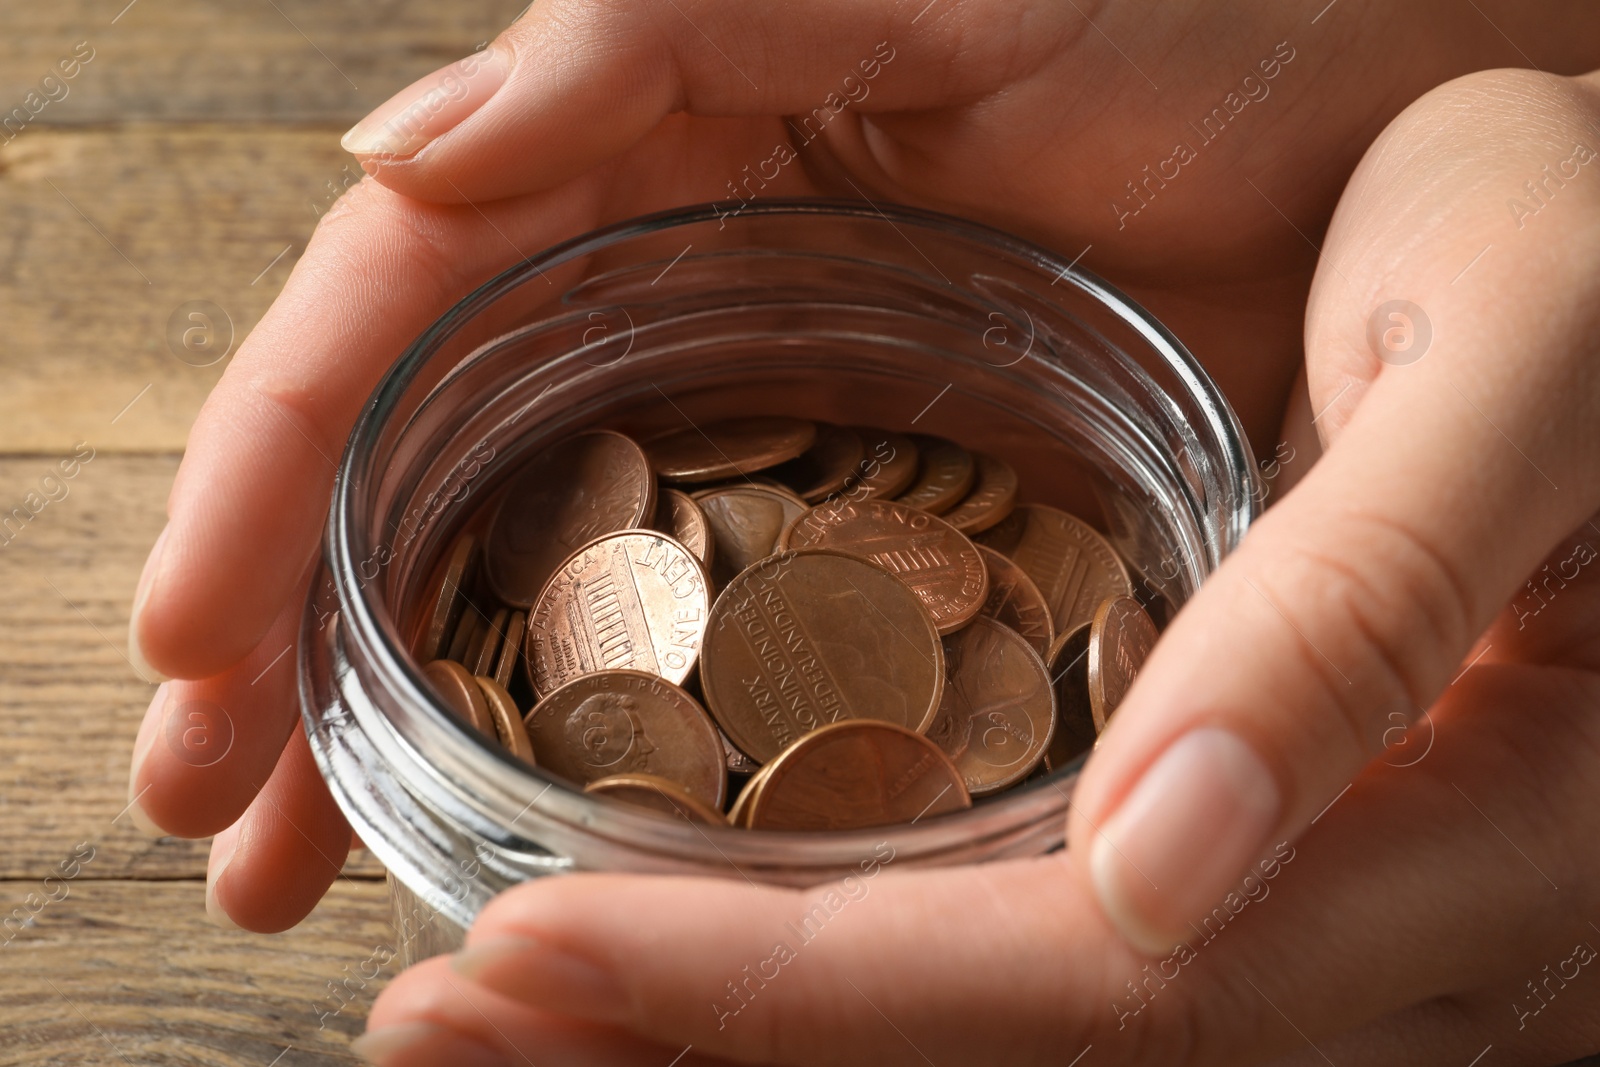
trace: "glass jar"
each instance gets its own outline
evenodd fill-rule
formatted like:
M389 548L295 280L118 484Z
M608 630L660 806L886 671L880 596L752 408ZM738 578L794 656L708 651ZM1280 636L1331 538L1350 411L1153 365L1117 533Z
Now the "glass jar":
M1237 544L1258 509L1251 449L1223 395L1176 337L1110 285L1045 249L980 225L929 213L850 202L777 200L741 206L702 205L616 224L556 246L486 282L425 332L384 377L354 428L337 477L321 568L304 620L298 656L303 714L318 764L353 828L388 869L403 963L458 946L465 927L491 895L521 880L579 869L712 875L805 886L841 876L887 848L895 866L947 865L1022 856L1062 847L1068 796L1081 761L961 812L910 825L844 833L790 834L696 826L589 796L518 761L447 713L408 654L400 605L415 603L450 539L527 455L579 428L602 423L638 437L737 414L781 413L946 436L1015 465L1025 500L1059 506L1100 524L1128 564L1140 596L1160 617L1178 607Z

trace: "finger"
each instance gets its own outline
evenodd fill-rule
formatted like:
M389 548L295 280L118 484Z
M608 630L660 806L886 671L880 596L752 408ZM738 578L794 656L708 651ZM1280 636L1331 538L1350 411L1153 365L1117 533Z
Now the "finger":
M550 188L616 155L676 111L712 117L793 115L791 135L809 142L842 114L930 108L975 101L1071 53L1067 45L1087 30L1082 17L1068 6L1021 0L929 7L925 0L876 5L847 0L752 9L731 0L696 0L618 5L579 0L538 4L483 52L454 64L398 93L349 132L343 141L385 184L408 195L447 202L494 199L529 190Z
M1223 895L1272 841L1294 838L1381 748L1392 726L1414 719L1458 670L1463 655L1550 547L1600 503L1600 427L1592 418L1600 392L1589 351L1600 317L1592 280L1600 277L1600 184L1572 192L1564 225L1485 257L1464 276L1459 273L1491 237L1503 241L1503 189L1545 135L1580 139L1599 111L1565 80L1502 73L1448 87L1415 106L1379 141L1353 180L1329 237L1307 328L1314 389L1322 361L1377 360L1365 346L1368 311L1394 291L1428 309L1435 340L1425 358L1376 373L1325 456L1256 527L1171 625L1132 688L1078 786L1069 831L1072 854L1124 936L1149 953L1166 948ZM1483 139L1488 128L1501 140L1464 163L1461 145ZM1529 134L1528 100L1543 108L1539 134ZM1481 106L1464 110L1463 92Z
M304 730L294 730L271 777L238 821L214 837L207 875L207 914L215 921L262 933L278 932L294 926L311 911L343 868L352 832L331 796L311 754Z

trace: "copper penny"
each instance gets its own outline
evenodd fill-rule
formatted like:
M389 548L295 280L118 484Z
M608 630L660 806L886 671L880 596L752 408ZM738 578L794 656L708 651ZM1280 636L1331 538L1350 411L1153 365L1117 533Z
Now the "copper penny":
M432 606L424 634L419 658L425 661L445 657L468 601L463 590L469 586L476 572L478 563L478 543L476 537L469 533L460 536L453 545L440 577L438 586L429 599Z
M643 451L631 439L611 431L598 430L579 433L553 444L529 459L512 479L488 531L485 548L486 571L495 593L508 605L528 609L557 568L576 550L607 533L644 526L655 515L656 483Z
M731 826L748 828L748 817L752 801L764 781L766 768L771 766L770 762L758 770L745 784L727 813L727 821Z
M508 610L500 607L485 623L481 620L466 648L464 659L460 661L474 676L486 676L491 674L494 663L504 639Z
M499 682L489 677L477 676L475 680L482 692L495 729L495 734L502 746L515 755L531 764L536 762L534 750L524 724L522 715L514 700Z
M1046 599L1057 634L1062 633L1090 620L1103 600L1131 593L1131 580L1119 557L1106 540L1083 520L1052 507L1029 504L1016 507L1008 518L977 537L979 541L1010 557L1035 583Z
M577 677L602 670L637 669L678 683L684 680L697 661L709 611L709 593L704 568L685 547L662 533L631 531L607 535L577 551L552 575L529 614L524 646L534 691L544 696Z
M917 733L888 723L859 720L835 723L807 735L774 760L749 807L745 822L753 830L839 831L906 823L971 807L971 801L956 767L935 743Z
M911 435L919 456L918 472L909 489L895 499L901 502L934 514L942 513L953 507L967 494L975 479L975 461L968 451L945 439L923 435Z
M682 818L690 822L722 826L726 822L720 812L707 806L672 781L655 775L635 773L610 776L590 783L584 789L584 793L603 796L662 814Z
M810 448L816 437L816 426L809 421L786 417L760 416L724 420L665 434L643 443L652 467L664 481L696 483L763 470L800 455Z
M947 678L940 712L927 734L953 761L972 797L997 792L1023 780L1042 760L1055 730L1056 705L1050 676L1040 656L1018 633L992 619L980 617L963 629L944 638Z
M700 678L709 709L731 742L756 762L765 763L802 736L826 724L848 719L878 719L921 733L938 711L945 670L937 629L920 599L904 584L879 567L837 552L811 550L775 556L742 572L718 595L706 634Z
M1120 595L1101 604L1095 613L1090 631L1087 679L1095 726L1101 730L1123 699L1159 637L1154 623L1135 599Z
M1093 748L1098 735L1090 701L1087 677L1088 653L1091 623L1085 622L1057 640L1047 661L1053 682L1057 706L1057 720L1055 732L1046 754L1046 765L1052 770L1060 769L1077 757Z
M681 688L655 675L635 670L610 670L581 676L549 694L530 710L524 720L540 767L583 785L616 774L654 774L671 780L704 803L720 810L726 795L725 753L717 729L700 705Z
M963 533L974 534L992 527L1006 517L1015 506L1018 489L1018 476L1010 465L992 456L976 454L976 480L968 495L952 509L941 514L944 520Z
M510 612L504 632L504 637L496 659L491 677L503 688L509 688L515 676L517 666L521 658L527 618L526 612L518 610Z
M463 664L467 657L467 652L478 631L485 625L485 621L476 607L469 604L468 609L461 614L444 658Z
M852 477L859 474L865 454L865 444L854 430L822 422L817 425L817 435L813 444L805 453L766 473L773 478L790 487L807 502L815 503L843 489Z
M781 533L808 509L806 503L787 489L747 484L708 489L696 494L694 499L704 512L715 543L711 572L714 585L720 589L743 569L775 552Z
M1041 657L1047 657L1056 637L1048 606L1037 586L1012 560L984 545L977 545L989 576L989 592L980 614L994 619L1019 633Z
M753 775L759 771L761 767L742 752L719 729L719 735L722 739L725 753L725 763L729 774L748 775Z
M973 542L939 518L899 502L883 500L850 501L840 499L813 508L793 524L785 534L785 548L828 548L859 557L895 575L917 594L931 614L941 634L954 632L979 614L988 592L988 574Z
M654 525L657 530L669 534L681 543L707 567L711 566L714 547L711 531L706 516L698 504L687 494L679 490L668 488L659 490L658 510Z
M422 672L457 718L476 729L491 740L498 740L493 721L481 689L472 675L456 661L439 659L423 665Z
M863 441L864 454L860 464L842 492L854 499L893 498L907 489L915 478L918 468L918 453L915 443L906 435L869 427L852 427Z

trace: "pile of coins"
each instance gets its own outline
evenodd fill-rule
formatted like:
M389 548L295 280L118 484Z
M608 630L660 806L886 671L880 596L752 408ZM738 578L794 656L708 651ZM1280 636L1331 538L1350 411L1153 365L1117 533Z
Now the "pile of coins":
M448 709L517 757L586 791L694 821L765 830L840 830L903 823L960 810L1065 764L1092 746L1156 640L1157 628L1133 596L1129 572L1109 543L1084 520L1053 507L1018 503L1018 477L1005 462L939 438L775 416L727 420L638 442L604 428L577 433L534 454L465 526L430 578L412 649Z

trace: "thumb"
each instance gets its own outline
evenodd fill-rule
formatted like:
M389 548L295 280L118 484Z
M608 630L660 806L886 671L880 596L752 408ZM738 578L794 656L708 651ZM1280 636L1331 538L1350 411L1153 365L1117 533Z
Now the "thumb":
M1058 53L1063 39L1084 29L1069 7L1023 0L981 5L843 1L753 6L734 0L674 0L623 4L554 0L537 4L487 48L413 84L386 102L345 135L343 144L383 184L413 197L446 202L493 199L553 187L620 153L676 111L715 117L773 116L777 139L810 141L844 111L867 112L944 106L983 98ZM785 129L776 116L791 116Z
M1600 185L1569 183L1548 204L1550 226L1517 232L1503 205L1541 158L1561 159L1586 143L1600 110L1582 82L1500 70L1438 88L1406 111L1374 146L1349 184L1327 239L1308 317L1308 365L1317 407L1349 414L1328 453L1253 530L1173 622L1142 671L1079 783L1069 824L1070 851L1111 920L1133 944L1149 953L1172 947L1274 842L1299 835L1378 752L1397 725L1411 722L1451 681L1471 645L1546 553L1600 503L1595 406L1600 400L1592 354L1600 303ZM1412 302L1414 325L1431 320L1431 347L1409 363L1368 347L1367 319L1396 296Z

